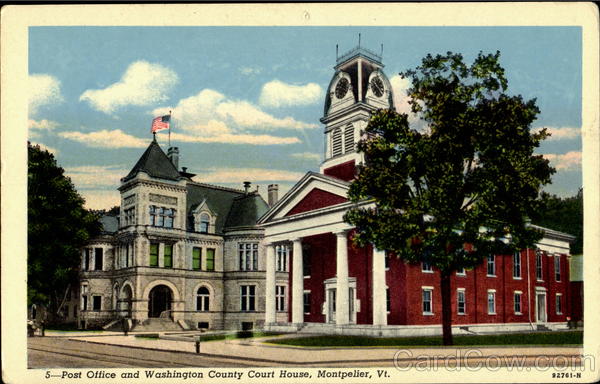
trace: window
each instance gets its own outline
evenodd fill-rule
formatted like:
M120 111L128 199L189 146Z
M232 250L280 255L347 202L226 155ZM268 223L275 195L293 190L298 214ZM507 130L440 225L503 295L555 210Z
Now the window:
M538 280L542 280L542 254L539 252L537 252L536 255L536 279Z
M150 267L158 267L158 255L159 245L156 243L151 243L150 246L150 258L149 263Z
M77 307L75 304L73 307L73 317L77 317Z
M206 271L214 271L215 269L215 249L209 248L206 251Z
M521 255L518 251L513 254L513 278L518 279L522 278L521 277Z
M488 305L488 314L496 314L495 308L496 310L495 303L495 291L489 290L488 291L487 299Z
M561 313L562 315L562 294L558 293L557 293L555 298L556 302L556 314L560 315Z
M205 213L204 213L200 215L199 230L199 232L204 233L208 233L209 229L210 219L209 215Z
M134 207L124 210L124 222L125 226L132 225L136 224L135 223L135 207Z
M175 209L159 207L155 206L149 206L150 225L153 226L160 227L173 228L174 219L175 215Z
M303 276L306 277L310 277L311 275L311 254L309 249L303 249L302 253L303 263Z
M163 264L165 268L172 268L173 266L173 245L167 244L165 244L164 247Z
M197 324L197 328L200 329L209 329L209 322L198 322Z
M95 265L95 270L102 270L103 268L103 249L101 248L95 248L95 255L94 259Z
M384 266L385 270L389 270L389 265L390 257L386 250L384 258Z
M332 136L332 156L342 155L342 135L341 130L338 128L333 131Z
M87 310L88 304L88 299L87 295L83 295L82 298L82 310Z
M461 268L457 268L456 275L463 276L467 275L466 274L466 271L464 267L459 267Z
M344 136L344 140L345 154L354 150L354 128L352 125L348 125L345 129Z
M241 285L241 311L255 311L255 285Z
M198 311L209 311L210 295L209 291L207 287L200 287L197 292L196 309Z
M423 288L422 291L422 304L423 314L431 314L433 313L432 308L432 289L430 288Z
M494 276L496 275L495 262L495 255L488 255L487 260L487 276Z
M466 314L465 313L465 301L466 303L465 294L465 290L459 288L457 291L457 314L462 315Z
M91 253L91 249L86 248L84 251L83 270L86 271L90 269L90 263Z
M96 296L92 296L92 310L97 311L101 310L101 296L94 295Z
M428 262L423 261L422 264L422 272L433 272L433 270L431 264Z
M202 249L198 247L193 247L192 254L192 269L195 270L201 270L201 254Z
M276 311L285 311L285 286L276 286Z
M558 283L561 279L560 260L560 255L559 257L558 255L554 257L554 265L555 279Z
M65 304L64 307L65 308L61 311L67 318L69 315L69 305Z
M391 312L391 299L389 287L386 287L386 312Z
M514 313L518 315L518 314L522 314L521 306L521 302L522 294L520 291L516 291L514 294Z
M288 247L283 245L279 245L277 246L276 247L276 271L283 272L287 272Z
M305 314L310 314L311 310L311 292L309 291L304 291L303 296L303 310Z
M244 270L249 271L258 270L258 243L239 243L239 260L240 270Z

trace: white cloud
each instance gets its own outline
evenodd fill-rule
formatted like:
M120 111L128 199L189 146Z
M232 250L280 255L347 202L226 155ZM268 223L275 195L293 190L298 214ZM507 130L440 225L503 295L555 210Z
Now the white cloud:
M546 127L548 132L552 135L545 139L548 141L566 140L578 138L581 136L581 129L576 127ZM533 132L539 132L542 128L541 126L536 128L532 129Z
M80 193L85 200L84 208L97 210L102 209L109 209L115 206L120 206L120 193L115 189L113 190L88 190L80 191Z
M261 73L262 71L263 70L259 67L240 67L239 70L243 75L256 75Z
M43 74L33 74L28 77L29 114L31 116L36 114L40 107L53 104L59 104L64 100L62 94L61 95L60 81L51 75Z
M175 132L171 134L172 140L183 142L208 143L242 144L259 145L282 145L300 143L300 140L296 137L282 137L259 134L261 135L245 134L234 134L228 133L205 136L180 134Z
M296 137L285 137L257 134L256 131L272 130L276 128L294 130L317 128L317 124L310 124L299 121L291 117L278 118L263 111L258 107L247 101L234 100L230 99L220 92L210 89L204 89L196 94L180 100L175 107L163 107L152 110L152 114L155 116L172 112L172 127L179 135L179 140L191 142L222 143L267 145L284 144L290 144L302 142Z
M323 93L322 87L315 83L309 83L305 85L294 85L285 83L278 80L273 80L263 85L259 101L260 105L268 107L278 107L297 106L310 105L319 101Z
M128 174L129 170L121 166L88 166L65 167L65 174L71 178L78 190L92 189L96 189L100 187L111 187L116 189L120 183L120 179Z
M118 129L114 130L104 130L86 133L82 132L74 131L59 132L58 135L64 138L82 143L90 147L101 148L145 148L148 144L147 140L144 140L130 135Z
M565 154L544 154L543 156L550 161L553 166L558 170L574 170L579 169L581 165L582 155L582 151L571 151Z
M119 81L103 89L88 89L79 98L80 101L86 101L94 108L100 111L110 114L119 108L127 105L144 106L159 102L162 102L168 99L167 94L178 81L178 75L170 69L159 64L155 64L144 61L136 61L129 66Z
M300 153L294 153L290 155L292 157L301 159L314 160L320 161L321 159L321 154L309 152L304 152Z
M399 75L396 75L389 79L392 87L394 104L395 108L398 113L404 113L408 115L408 121L411 127L423 132L427 130L426 124L420 117L420 115L412 113L410 104L409 103L410 98L408 97L407 92L411 85L410 81L406 78L404 78Z
M48 146L44 144L40 143L32 142L32 145L35 146L37 145L38 146L43 150L45 150L52 154L56 157L57 156L59 152L56 148Z
M44 119L37 121L39 120L28 119L29 138L38 138L41 136L41 132L48 132L52 130L58 126L58 123L56 122Z
M288 181L297 181L304 175L303 173L281 170L252 168L216 168L197 175L197 179L201 182L216 183L240 183L240 187L243 181L250 181L254 183L263 182Z

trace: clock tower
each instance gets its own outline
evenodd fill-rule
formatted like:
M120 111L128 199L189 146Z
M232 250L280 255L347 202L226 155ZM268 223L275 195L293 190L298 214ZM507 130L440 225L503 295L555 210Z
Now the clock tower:
M347 181L354 179L356 165L362 161L362 155L356 151L356 145L368 123L371 113L379 109L387 109L394 108L391 86L388 78L383 72L382 56L359 46L337 58L334 75L327 89L324 108L324 115L320 120L325 126L325 149L324 160L320 168L321 173Z

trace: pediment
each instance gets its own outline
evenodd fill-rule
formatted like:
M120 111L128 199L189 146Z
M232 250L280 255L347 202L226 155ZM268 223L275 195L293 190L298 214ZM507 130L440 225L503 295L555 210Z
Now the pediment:
M313 172L309 172L268 211L259 221L259 223L265 223L274 220L320 209L326 207L348 202L347 194L349 186L348 182L329 176Z

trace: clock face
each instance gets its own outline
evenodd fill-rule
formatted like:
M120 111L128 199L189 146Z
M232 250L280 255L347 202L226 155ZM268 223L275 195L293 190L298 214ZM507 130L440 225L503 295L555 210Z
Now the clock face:
M376 95L374 96L380 97L383 95L384 91L384 85L382 79L378 76L374 76L376 77L373 77L370 84L371 86L372 92Z
M335 90L335 96L339 99L343 98L346 94L348 90L349 86L349 81L345 78L341 78L337 83Z

